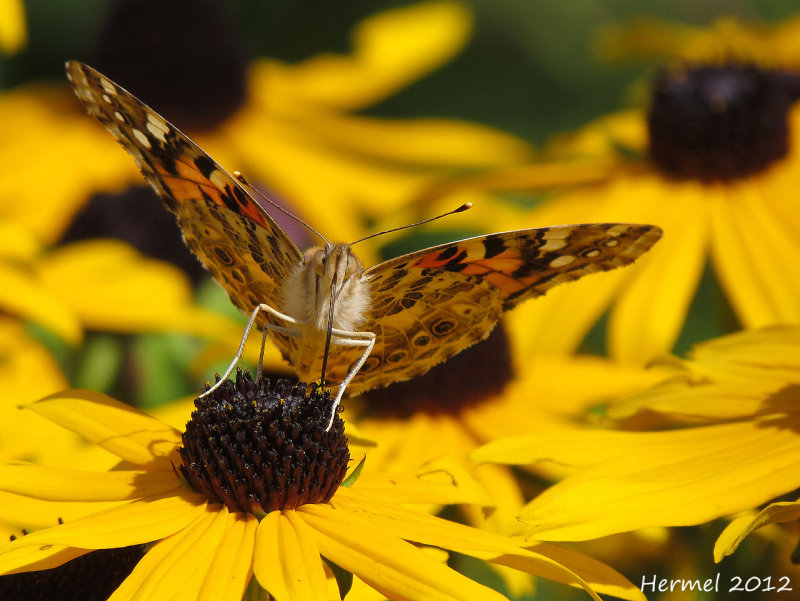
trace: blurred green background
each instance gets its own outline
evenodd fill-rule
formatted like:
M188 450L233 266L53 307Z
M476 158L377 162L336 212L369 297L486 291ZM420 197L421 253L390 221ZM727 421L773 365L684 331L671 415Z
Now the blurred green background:
M369 111L384 116L448 116L479 121L507 129L537 144L553 133L578 127L591 118L630 104L630 84L653 68L644 64L607 64L596 60L593 50L598 28L642 15L704 25L723 15L734 15L746 20L777 21L799 9L792 0L665 2L639 2L635 0L572 0L567 3L521 0L475 0L464 3L473 8L476 17L473 39L455 60ZM230 0L225 3L251 52L294 62L322 51L347 51L349 28L362 18L379 10L412 3L384 0L332 3L319 0ZM111 4L108 0L28 0L29 44L19 55L0 59L0 86L10 87L27 80L41 78L63 78L63 60L84 55Z
M475 28L471 42L453 61L368 110L370 114L387 117L434 116L459 118L485 123L508 130L536 144L543 144L551 135L580 127L591 119L635 103L635 85L657 68L645 62L608 63L597 60L595 48L599 28L642 15L702 25L728 14L752 21L778 21L797 10L799 5L791 0L666 2L641 2L634 0L572 0L565 2L510 0L475 0L467 3L475 12ZM378 0L367 2L332 2L304 0L233 0L226 3L249 52L295 62L323 51L348 51L348 31L359 20L382 9L412 3ZM28 81L40 79L63 80L63 61L85 55L111 3L103 0L27 0L29 45L17 55L0 57L0 86L7 89ZM676 351L681 354L694 343L732 328L711 276L707 275ZM722 525L718 523L699 528L679 530L677 538L690 565L699 556L696 577L713 577L715 570L710 551ZM720 568L728 576L768 575L764 566L771 558L745 548ZM587 597L544 582L538 599L581 599ZM670 577L664 566L650 565L622 571L637 584L642 573ZM749 594L689 597L700 601L718 599L748 601L757 597ZM591 334L588 348L602 351L602 324ZM152 383L162 397L168 385L154 376ZM157 345L142 354L160 362ZM100 347L97 360L107 360L115 355ZM786 595L767 594L765 598L791 599L797 592ZM88 384L102 389L107 387L88 378ZM672 601L680 597L669 595L661 598ZM104 365L97 373L112 372Z

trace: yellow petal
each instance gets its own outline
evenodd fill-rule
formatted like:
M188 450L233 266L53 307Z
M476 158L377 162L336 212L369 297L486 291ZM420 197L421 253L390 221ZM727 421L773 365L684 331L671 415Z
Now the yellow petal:
M629 417L639 411L648 410L655 411L665 414L674 414L720 420L756 415L762 411L773 413L780 412L781 407L777 404L778 398L773 398L766 383L752 383L745 385L738 383L706 384L690 378L678 376L616 403L609 408L608 415L618 419ZM787 398L785 410L791 410L791 399ZM785 384L773 385L776 391Z
M281 162L254 161L247 165L248 175L252 174L254 179L267 182L282 196L290 200L300 216L327 235L346 240L355 240L366 234L363 225L352 218L354 210L372 217L382 217L407 203L407 199L432 179L427 173L382 161L365 161L363 156L331 150L329 142L324 137L316 137L306 130L306 118L296 124L271 122L254 115L241 126L230 132L231 140L245 156L258 156L263 150L263 139L271 139L272 152L281 157ZM286 170L285 164L303 165L303 170ZM358 251L362 259L371 258L363 256L364 248Z
M483 552L496 554L519 552L519 547L507 538L446 520L411 509L404 508L390 503L371 499L353 492L352 490L340 489L333 499L334 506L308 505L301 508L303 512L341 523L357 524L361 522L367 522L381 529L386 535L427 545L456 550L467 553Z
M359 494L399 504L412 503L426 503L447 504L464 503L488 506L493 504L485 489L468 472L462 465L450 458L441 458L427 463L414 474L409 474L378 472L367 472L360 477L355 486Z
M175 456L177 448L181 441L180 433L163 423L102 393L84 390L70 390L52 395L28 406L30 410L86 438L119 457L136 465L147 466L156 469L172 470L172 460L179 461Z
M59 545L49 545L45 549L28 546L17 548L0 556L0 574L11 574L37 570L42 570L57 567L73 559L84 555L91 551L87 549L80 549Z
M83 334L78 316L59 296L57 291L53 292L15 267L5 264L0 264L0 306L5 314L15 315L38 324L53 332L68 343L74 345L80 342Z
M548 143L546 150L548 155L560 160L570 159L574 162L581 158L589 165L600 163L605 165L616 173L616 179L626 174L639 173L649 168L637 160L627 160L621 156L620 149L627 149L635 155L645 156L649 145L649 136L646 115L642 110L630 109L602 116L590 122L584 127L576 131L557 135ZM569 180L563 179L558 183L552 184L570 186ZM578 183L585 183L582 178Z
M504 165L529 160L533 157L533 148L518 138L486 126L454 120L436 119L417 119L391 120L359 116L355 117L339 116L333 118L321 116L310 117L308 125L316 134L327 137L332 143L343 150L380 159L423 166L487 167Z
M328 601L326 580L322 563L313 534L292 510L272 512L263 518L257 530L254 553L254 570L260 584L278 601Z
M225 599L242 599L253 572L253 555L258 521L252 514L240 513L235 513L226 533L218 548L210 565L201 590L197 597L198 601L219 601Z
M109 601L143 601L156 598L170 599L176 601L195 601L218 546L233 518L226 508L218 506L202 514L189 525L176 534L158 542L147 553L109 599Z
M4 259L11 259L19 262L32 260L41 252L41 244L29 230L15 223L0 223L0 256Z
M606 564L572 549L546 543L537 543L526 547L530 551L540 557L530 558L523 555L511 555L495 560L499 563L542 576L557 581L575 585L583 582L585 590L591 594L595 592L633 601L646 601L646 597L641 590L620 573ZM546 572L540 556L555 564L550 573ZM535 565L529 565L532 559L536 561Z
M322 506L304 506L303 511L323 518L354 525L364 521L384 533L402 539L456 551L567 584L582 587L595 599L599 599L593 589L595 582L600 590L622 596L628 599L643 599L642 593L617 572L605 565L579 554L566 552L561 555L570 563L563 565L536 547L525 549L521 548L508 538L447 521L430 515L400 508L393 504L375 501L348 491L343 491L334 498L335 510ZM592 579L591 585L586 579Z
M191 503L179 497L171 497L152 501L137 502L103 511L57 526L34 532L0 547L0 574L12 571L31 565L55 566L83 553L88 549L114 548L144 543L160 539L184 528L203 512L205 505L199 502ZM72 553L71 547L79 548L78 554Z
M689 355L697 363L718 363L722 362L734 364L737 372L746 366L766 368L770 373L778 373L775 377L790 380L800 368L800 326L785 325L780 327L765 328L752 331L744 331L706 341L695 346Z
M331 55L318 55L295 66L272 65L264 86L274 97L273 102L280 103L279 109L298 103L314 104L334 109L358 109L377 102L409 84L450 59L465 43L471 27L471 15L462 3L446 1L426 2L382 12L366 19L357 25L353 34L354 53L349 56Z
M539 457L559 461L581 463L588 466L548 489L529 503L519 516L527 540L583 540L651 526L681 526L698 524L756 506L800 486L797 458L800 454L796 417L789 416L736 423L671 431L644 433L604 432L551 434L549 441L536 434L528 443L539 443ZM594 460L589 456L593 450L596 455Z
M754 328L779 323L797 323L800 319L800 304L796 301L800 294L800 275L795 261L800 249L800 227L782 218L770 205L771 199L753 186L743 185L733 191L725 204L720 203L715 206L713 261L732 303L746 327Z
M712 340L696 346L690 354L691 360L673 364L673 371L678 374L650 388L616 403L609 408L609 416L623 418L642 410L719 420L766 414L795 413L798 405L788 384L796 381L800 363L800 327L778 326L760 330L740 332Z
M461 508L468 524L479 529L497 533L502 533L506 532L510 523L515 523L518 512L524 505L524 496L519 481L513 472L508 466L487 463L480 465L470 466L476 478L488 492L493 503L489 510L476 505L469 505Z
M145 257L123 242L108 240L92 240L68 244L54 251L37 266L41 282L68 307L88 326L97 329L115 331L177 331L209 337L222 336L240 328L227 318L194 306L191 297L191 287L187 277L180 269L167 263Z
M32 437L36 443L36 437L30 432L13 432L17 427L13 420L23 419L14 405L33 401L44 396L65 388L68 384L67 379L52 355L45 346L31 336L23 325L17 320L0 317L0 381L4 382L4 402L0 403L0 435L6 448L14 443L12 439ZM48 435L54 431L55 427L49 429ZM35 421L42 422L37 416Z
M71 522L79 518L102 511L108 508L119 506L122 502L81 502L77 501L61 502L45 501L30 497L0 491L0 528L4 527L0 535L5 542L11 534L18 536L21 529L27 529L31 531L49 528L59 523L59 518L66 522Z
M421 412L414 415L409 420L364 419L359 422L364 431L380 443L368 452L367 469L372 470L399 472L412 472L434 457L449 455L456 458L463 457L475 444L474 440L459 421L448 415L429 415ZM408 444L408 440L430 440L431 444Z
M351 516L327 506L317 505L305 505L297 511L312 530L320 552L326 557L344 569L351 572L389 598L413 601L485 601L506 599L502 595L467 578L445 566L414 546L371 524L367 519L353 520Z
M20 462L0 465L0 489L5 491L51 501L74 501L79 494L81 501L118 501L162 494L182 487L173 472L121 471L95 472L76 470L58 469Z
M529 336L529 347L535 348L537 353L544 355L561 355L575 352L577 348L591 327L602 315L628 275L625 268L609 272L593 274L549 291L545 296L531 301L533 306L526 319Z
M541 461L552 461L571 466L592 465L637 448L638 440L630 433L619 433L591 430L540 432L534 434L511 437L490 442L475 449L470 455L471 460L482 462L493 462L511 465L526 465Z
M423 191L416 201L427 202L469 191L516 191L528 189L536 190L557 187L601 183L620 173L619 162L602 159L587 161L570 160L561 162L555 161L547 162L529 162L521 165L505 166L472 174L456 176L441 181L437 181ZM512 223L499 227L503 230L518 229L520 225ZM497 206L496 198L484 196L493 206Z
M687 185L678 189L670 199L670 211L654 211L651 219L645 218L645 222L656 221L665 231L663 239L631 268L635 271L635 277L614 305L609 319L609 354L622 362L642 364L668 352L673 346L682 326L705 264L708 240L708 211L704 209L706 199L701 197L701 188Z
M731 522L720 535L715 544L714 551L714 558L717 563L725 557L732 554L745 538L756 529L761 528L769 524L791 522L800 520L800 502L781 502L770 504L755 516L744 516Z
M14 164L14 168L6 169L0 182L0 219L18 224L31 231L44 243L53 244L58 240L76 213L97 190L121 192L126 185L143 181L133 162L119 148L101 126L87 117L66 85L33 83L3 93L0 99L0 119L4 124L4 139L14 141L0 146L0 161L5 165ZM36 156L36 161L19 158ZM64 157L77 157L65 162Z
M12 54L18 51L27 44L27 31L24 5L22 0L0 0L0 47L6 54Z
M759 23L742 23L734 17L725 16L714 20L710 25L696 26L670 22L664 22L649 18L639 18L609 29L600 39L600 50L605 58L616 59L634 56L642 56L662 62L666 59L678 59L682 62L708 64L734 61L778 68L793 69L797 64L798 51L797 43L800 18L789 17L774 25Z

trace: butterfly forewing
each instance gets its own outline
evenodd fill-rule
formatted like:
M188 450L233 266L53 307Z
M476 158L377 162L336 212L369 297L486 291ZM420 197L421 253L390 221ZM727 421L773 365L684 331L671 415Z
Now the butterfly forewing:
M134 159L145 177L177 218L186 243L213 276L226 290L237 307L248 313L260 302L278 306L282 296L282 285L291 272L302 262L302 254L286 234L237 181L175 127L132 95L106 77L86 65L72 61L67 64L67 72L78 97L89 114L98 119ZM287 356L290 342L283 335L275 335L275 339L282 352Z

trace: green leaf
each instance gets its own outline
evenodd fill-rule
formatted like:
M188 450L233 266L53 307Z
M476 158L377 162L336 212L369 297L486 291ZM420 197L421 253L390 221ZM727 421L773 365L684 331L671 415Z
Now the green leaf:
M349 488L357 481L360 476L362 470L366 460L366 456L364 456L356 467L350 475L342 482L341 486Z
M123 341L118 337L106 334L94 334L87 336L81 350L74 378L75 387L84 388L108 392L112 389L119 376L124 356Z
M323 559L327 564L331 570L336 580L341 599L344 600L346 596L351 590L353 582L353 574L342 568L328 559L323 557Z

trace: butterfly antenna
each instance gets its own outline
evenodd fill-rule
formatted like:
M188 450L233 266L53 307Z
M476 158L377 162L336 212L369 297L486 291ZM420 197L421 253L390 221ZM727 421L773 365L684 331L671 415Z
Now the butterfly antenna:
M249 183L240 171L233 171L232 174L241 184L247 187L254 192L261 198L278 210L285 214L311 231L324 241L327 246L331 246L329 242L325 237L309 224L298 217L266 196L257 188Z
M346 246L350 247L365 240L386 234L414 227L440 219L453 214L463 212L473 207L472 202L467 202L455 209L431 218L426 219L415 223L386 230L369 235L350 243Z

